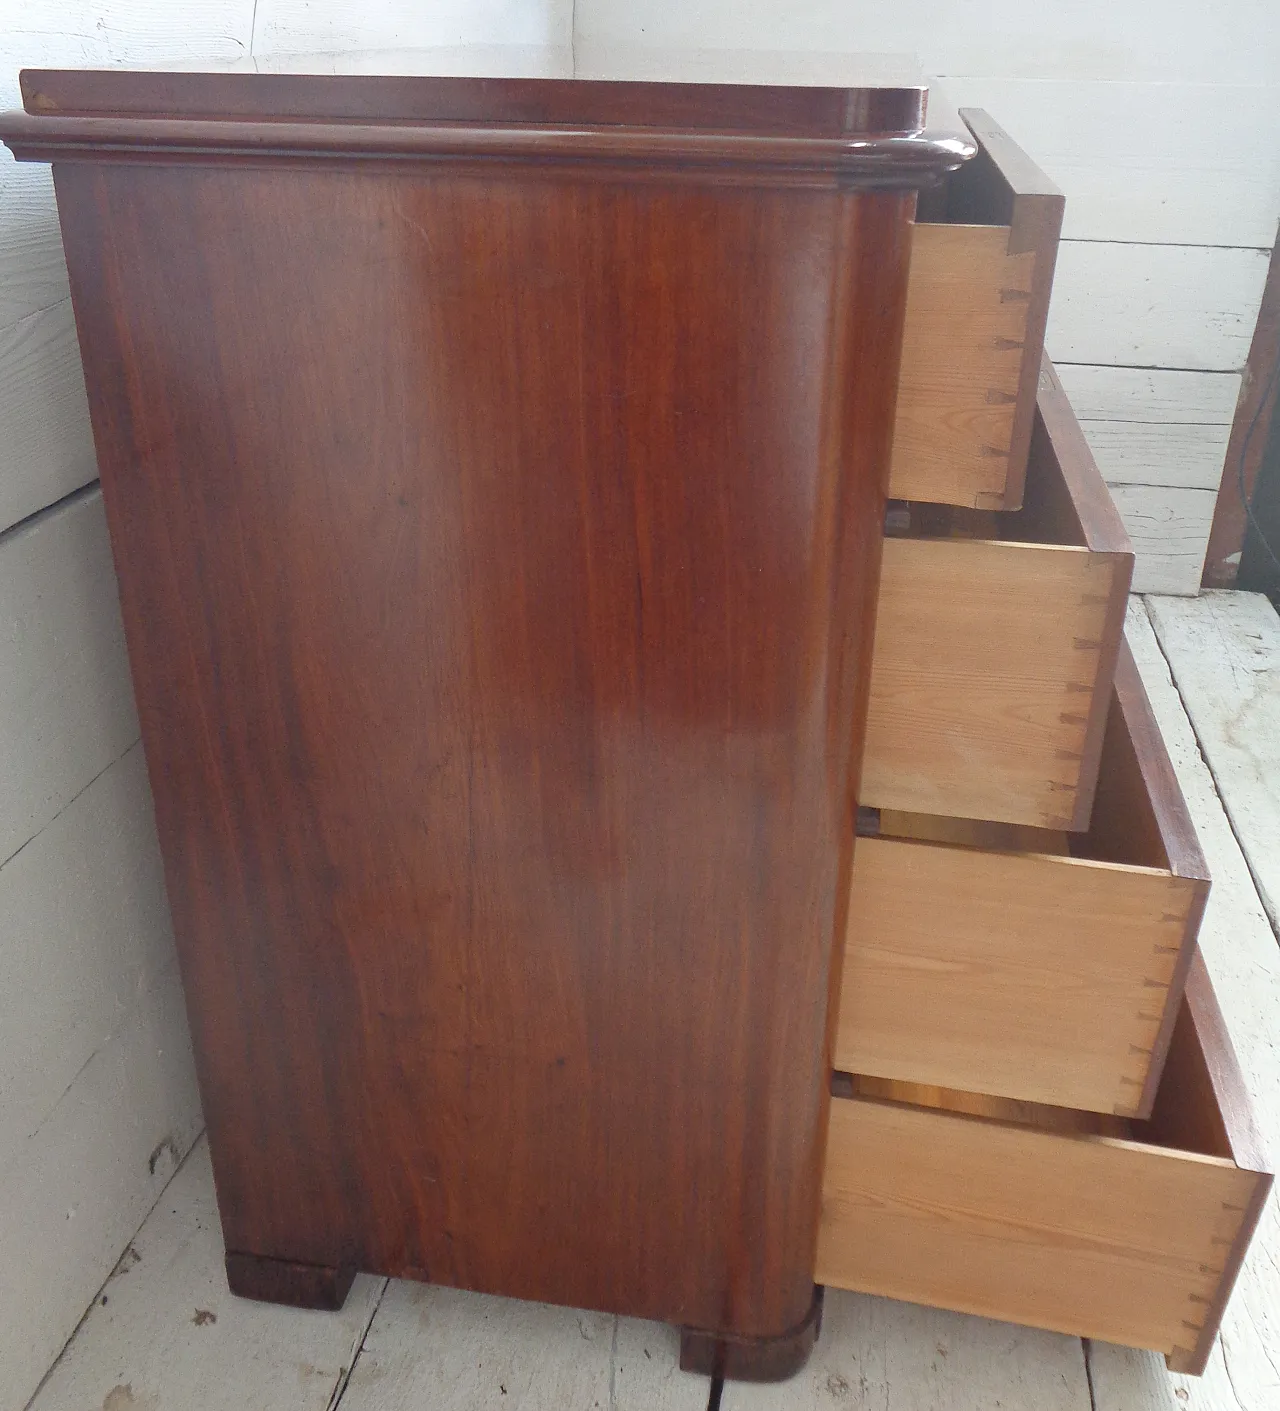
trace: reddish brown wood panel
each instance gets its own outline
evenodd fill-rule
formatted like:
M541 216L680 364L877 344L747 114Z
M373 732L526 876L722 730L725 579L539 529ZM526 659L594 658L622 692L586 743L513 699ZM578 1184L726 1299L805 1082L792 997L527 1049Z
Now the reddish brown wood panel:
M600 125L832 137L914 131L923 128L928 91L924 86L868 88L496 78L352 75L142 72L126 70L28 70L20 74L24 109L31 114L73 116L204 117L411 123L433 122L536 125Z
M830 969L843 929L912 197L903 194L550 180L495 166L480 180L441 168L354 171L72 163L55 174L106 501L229 1250L300 1265L361 1268L762 1337L788 1333L809 1314L826 1106Z

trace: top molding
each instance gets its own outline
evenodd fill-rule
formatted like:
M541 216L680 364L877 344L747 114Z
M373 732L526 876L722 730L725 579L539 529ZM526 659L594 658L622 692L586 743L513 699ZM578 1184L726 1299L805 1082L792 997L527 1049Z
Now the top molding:
M672 174L822 186L918 187L965 162L977 149L968 132L931 132L923 128L928 89L920 86L852 88L523 79L176 73L74 70L25 70L20 77L25 111L0 114L0 137L19 160L274 164L348 162L500 162L626 170L653 168Z

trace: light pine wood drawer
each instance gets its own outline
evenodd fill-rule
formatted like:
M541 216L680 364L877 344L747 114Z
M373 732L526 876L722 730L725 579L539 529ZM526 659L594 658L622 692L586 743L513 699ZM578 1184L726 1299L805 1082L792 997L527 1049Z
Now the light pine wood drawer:
M977 109L960 112L980 146L979 154L933 192L922 193L914 230L889 493L891 497L991 509L1016 509L1021 502L1039 367L1064 206L1062 195L987 114Z
M855 849L834 1065L851 1072L1128 1116L1148 1116L1210 883L1203 858L1134 662L1122 643L1104 738L1091 828L1083 835L916 815L862 815Z
M837 1073L831 1111L816 1276L820 1283L1161 1351L1174 1370L1200 1373L1272 1180L1254 1134L1242 1081L1202 964L1194 961L1151 1120L1136 1122Z
M1041 376L1024 505L1019 511L995 513L931 506L900 507L890 512L908 520L904 532L885 539L872 668L860 802L874 808L1074 830L1087 828L1133 560L1131 545L1060 384L1046 359Z

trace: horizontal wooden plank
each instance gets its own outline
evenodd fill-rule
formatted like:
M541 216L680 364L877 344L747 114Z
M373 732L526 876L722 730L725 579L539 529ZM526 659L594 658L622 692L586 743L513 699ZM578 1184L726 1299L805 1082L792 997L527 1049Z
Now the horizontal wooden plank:
M1176 684L1274 930L1280 935L1280 619L1266 596L1252 593L1213 591L1192 600L1150 598L1147 609L1164 654L1171 663Z
M406 50L491 45L570 47L572 42L573 0L487 0L479 5L467 0L445 0L425 6L405 0L359 7L302 0L258 0L252 50L256 58L267 59L276 54L341 53L359 50Z
M857 841L834 1065L846 1071L1069 1107L1132 1115L1139 1109L1163 1014L1152 994L1170 989L1187 936L1189 914L1200 907L1204 884L1143 868L1091 863L1072 858L940 847L880 837Z
M0 1381L0 1411L21 1411L202 1127L181 989L175 965L137 999L127 1022L93 1054L50 1116L0 1174L0 1327L4 1327L5 1375ZM128 1400L105 1400L117 1379L112 1379L93 1404L126 1411Z
M1169 486L1216 491L1222 476L1225 455L1231 431L1230 424L1206 424L1082 420L1080 424L1104 478L1110 486L1125 484Z
M1080 1339L833 1288L825 1296L822 1334L805 1369L789 1382L764 1386L725 1382L722 1411L858 1411L872 1407L890 1411L982 1411L1092 1411Z
M1049 828L1075 827L1077 792L1093 783L1082 779L1082 761L1111 602L1125 591L1118 579L1128 571L1128 556L1053 545L892 537L885 542L861 794L868 807L1009 821Z
M1132 540L1136 554L1132 587L1133 592L1193 595L1199 592L1202 568L1216 497L1213 490L1121 484L1112 486L1110 491Z
M614 1411L703 1411L707 1403L708 1380L678 1371L678 1339L674 1329L637 1320L414 1283L392 1281L376 1313L342 1399L343 1411L413 1411L428 1405L441 1411L469 1411L472 1407L509 1405L531 1411L559 1411L563 1408L609 1407Z
M0 330L27 316L69 299L69 288L59 229L50 168L41 164L19 163L6 160L0 163L0 284Z
M1063 234L1066 239L1271 247L1280 215L1280 89L1272 75L1270 87L1191 85L1181 83L947 77L940 85L951 102L986 107L1064 191L1067 198ZM1222 114L1249 114L1248 120L1232 126L1230 140L1224 137Z
M9 858L108 766L121 757L139 736L114 575L100 493L95 487L58 506L0 539L0 704L0 759L5 761L5 787L0 792L0 862Z
M175 961L171 927L141 745L137 743L78 796L0 870L0 1032L0 1167L6 1167L47 1119L97 1049L127 1019L138 995Z
M1261 1136L1273 1157L1280 1152L1280 1065L1276 1061L1280 1007L1280 950L1216 786L1141 600L1130 605L1127 633L1214 880L1199 937L1200 947L1240 1062ZM1267 1205L1223 1323L1220 1342L1203 1380L1173 1379L1182 1393L1173 1405L1213 1411L1272 1406L1276 1401L1280 1342L1274 1315L1280 1296L1280 1208L1274 1196ZM1097 1411L1130 1411L1131 1401L1099 1393ZM1140 1386L1151 1365L1117 1354Z
M835 1098L832 1103L816 1276L820 1282L997 1317L1169 1352L1189 1335L1184 1326L1217 1288L1219 1241L1232 1239L1260 1178L1223 1158L1174 1152L1116 1139L1054 1132L891 1102Z
M738 0L702 0L696 5L673 5L667 0L578 0L575 17L576 48L586 41L625 42L644 46L826 51L857 47L874 54L915 53L926 72L940 76L987 75L1008 78L1151 80L1161 82L1273 84L1276 76L1266 43L1271 15L1250 0L1227 0L1211 21L1195 6L1170 7L1155 26L1143 6L1114 5L1105 0L1082 0L1074 5L1028 8L1018 0L996 0L981 7L958 6L943 0L924 0L908 9L876 6L859 7L855 20L840 0L812 0L804 5L743 4ZM1253 109L1234 116L1242 123L1253 117Z
M96 479L97 467L74 322L69 297L0 329L0 512L0 530L6 529Z
M82 1411L86 1406L111 1411L250 1411L330 1411L384 1290L385 1279L358 1276L341 1312L324 1314L238 1299L229 1293L222 1265L223 1250L207 1145L202 1139L173 1180L127 1248L115 1272L32 1404L31 1411Z
M1214 372L1059 363L1055 367L1077 416L1083 420L1179 424L1232 425L1242 379L1238 372Z
M1047 350L1054 361L1236 372L1245 364L1269 264L1269 250L1064 240L1060 246L1046 341Z

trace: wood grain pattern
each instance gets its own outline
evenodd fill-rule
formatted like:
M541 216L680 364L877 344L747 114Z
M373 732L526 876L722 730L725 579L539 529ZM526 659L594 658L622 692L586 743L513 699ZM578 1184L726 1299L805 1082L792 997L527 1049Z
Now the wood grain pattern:
M345 1265L766 1338L787 1332L809 1311L825 1108L829 977L847 901L853 814L912 196L848 185L833 138L821 189L681 180L568 180L569 168L451 165L282 172L257 160L223 168L195 155L55 168L68 262L229 1252L334 1268Z
M941 195L930 194L931 222L915 226L890 489L893 498L951 503L979 508L1016 509L1021 504L1064 197L985 112L968 109L961 114L979 144L979 156L952 175Z
M304 74L122 72L107 70L26 70L21 77L24 110L50 119L79 117L214 120L350 123L374 128L442 125L486 131L511 125L551 129L537 134L507 133L546 154L555 151L554 137L571 133L624 140L637 133L597 131L621 127L663 135L672 146L697 133L743 138L850 139L849 148L877 151L890 132L898 138L897 163L909 163L914 150L931 150L934 167L943 166L933 145L901 141L923 127L927 90L922 84L859 88L845 84L813 86L574 81L536 79ZM23 136L63 130L54 120L37 129L6 114ZM974 145L956 134L959 161ZM425 149L442 152L444 139L435 132ZM828 164L838 164L842 152L834 145L825 153ZM105 136L115 129L111 121L96 129ZM902 173L885 172L890 183Z
M1031 254L1008 254L1008 227L917 223L914 229L902 364L889 492L895 498L990 507L1004 507L1033 262Z
M1089 832L1069 836L996 824L880 812L875 833L859 841L854 869L836 1065L854 1072L1131 1115L1147 1115L1151 1110L1209 888L1207 865L1130 651L1122 642L1101 751L1099 776Z
M1242 1098L1199 974L1188 985L1185 1014L1175 1034L1159 1121L1135 1130L1140 1140L1058 1131L866 1097L833 1101L817 1275L822 1282L1164 1351L1174 1366L1190 1367L1213 1336L1220 1307L1270 1184L1240 1115Z
M859 840L856 851L835 1065L850 1071L1052 1104L1132 1115L1138 1112L1167 997L1186 944L1193 943L1200 891L1195 883L1160 872L1035 854L987 852L877 838Z
M885 541L861 801L868 807L1077 830L1087 826L1132 564L1128 540L1064 395L1046 362L1042 376L1024 507L995 517L997 538L891 537ZM974 529L967 522L974 512L941 511L939 530L919 515L924 529L945 534L991 534L984 520Z

